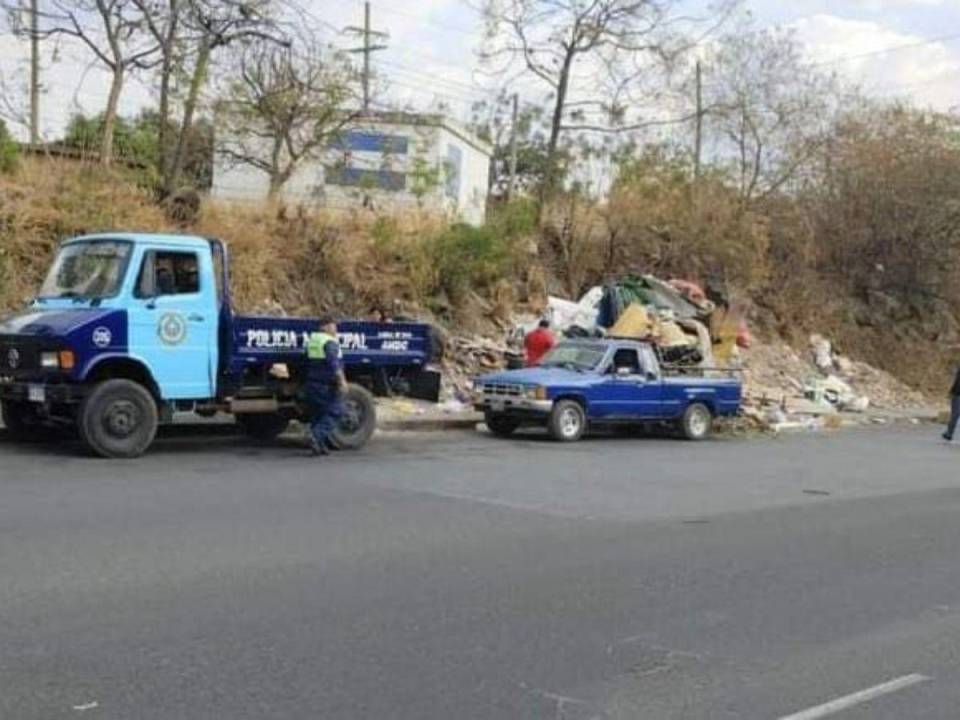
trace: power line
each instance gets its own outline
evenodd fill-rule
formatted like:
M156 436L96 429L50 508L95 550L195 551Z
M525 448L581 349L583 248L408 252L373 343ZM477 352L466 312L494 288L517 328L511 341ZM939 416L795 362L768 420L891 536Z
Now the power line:
M475 34L475 30L440 22L411 13L396 9L395 7L379 6L377 8L378 12L385 13L400 17L416 20L421 23L429 25L452 32L471 36ZM357 3L363 0L356 0Z

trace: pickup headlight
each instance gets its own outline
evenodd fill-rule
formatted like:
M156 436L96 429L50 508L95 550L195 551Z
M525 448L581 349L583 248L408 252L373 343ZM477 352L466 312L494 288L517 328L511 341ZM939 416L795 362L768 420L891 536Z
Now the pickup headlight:
M533 386L525 389L524 396L526 399L543 400L547 400L547 389L543 386Z
M75 366L75 357L73 352L68 350L56 352L43 352L40 356L40 365L42 369L53 370L72 370Z

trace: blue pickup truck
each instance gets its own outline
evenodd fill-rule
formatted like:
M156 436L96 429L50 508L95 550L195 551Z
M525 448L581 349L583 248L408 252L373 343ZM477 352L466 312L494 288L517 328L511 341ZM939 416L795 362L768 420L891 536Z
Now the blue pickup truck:
M484 413L487 428L495 435L508 436L523 425L545 425L554 439L566 442L579 440L591 425L667 423L676 426L688 440L701 440L710 434L714 418L735 415L740 411L742 383L734 377L696 377L688 373L671 377L661 367L654 347L631 339L564 340L547 354L539 366L485 375L475 380L475 407Z
M228 248L221 240L190 236L112 233L74 238L63 243L38 296L27 310L0 320L0 408L7 430L15 436L30 435L39 425L73 424L90 450L103 457L136 457L149 449L160 423L171 420L175 411L191 411L204 415L229 412L249 435L264 439L278 436L293 419L301 417L305 339L317 326L317 320L235 315L231 305ZM431 394L439 385L439 374L427 369L437 351L431 326L415 323L341 322L338 327L347 377L351 384L345 403L347 410L334 438L344 449L362 446L374 431L375 411L370 391Z

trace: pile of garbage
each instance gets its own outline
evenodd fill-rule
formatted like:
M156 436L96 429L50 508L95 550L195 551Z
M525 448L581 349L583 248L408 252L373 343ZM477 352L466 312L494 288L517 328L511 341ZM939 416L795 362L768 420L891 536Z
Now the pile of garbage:
M776 431L796 428L815 429L851 421L878 422L888 415L930 406L929 399L885 372L862 362L855 361L836 352L830 340L818 334L810 335L807 349L801 353L784 344L758 343L742 356L745 373L744 400L744 415L759 427Z
M470 402L474 377L500 369L507 365L510 358L516 355L517 350L507 343L480 336L454 336L449 339L442 364L443 385L440 396L446 401L455 400L465 403Z
M659 351L665 365L712 367L719 362L727 365L736 357L737 347L749 347L752 339L741 312L730 305L724 293L708 286L706 290L696 283L679 279L664 281L651 275L626 276L616 282L592 288L576 302L553 296L548 298L546 316L555 330L567 337L609 336L634 338L651 342ZM514 337L521 337L535 326L537 318L529 317L518 323Z

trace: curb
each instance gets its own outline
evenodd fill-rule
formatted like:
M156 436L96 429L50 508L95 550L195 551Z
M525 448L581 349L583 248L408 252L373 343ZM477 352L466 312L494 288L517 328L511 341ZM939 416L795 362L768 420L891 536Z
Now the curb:
M447 418L398 420L378 421L377 432L434 432L456 430L472 430L482 421L482 417L474 417L472 418Z

